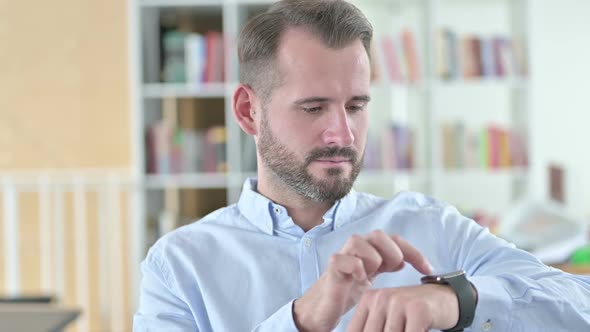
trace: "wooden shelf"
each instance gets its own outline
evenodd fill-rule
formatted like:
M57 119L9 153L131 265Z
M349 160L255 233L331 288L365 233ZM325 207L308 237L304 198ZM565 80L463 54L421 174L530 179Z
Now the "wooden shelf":
M147 83L143 85L142 94L144 98L154 98L177 97L208 98L225 98L227 89L225 83L205 83L201 84L191 83Z
M499 176L519 178L523 178L527 176L528 172L527 168L523 167L512 167L508 168L470 168L448 169L437 169L436 172L440 175L438 176L461 177L469 178L476 177L495 177Z
M185 173L183 174L150 174L146 176L144 181L146 189L224 189L228 187L241 187L245 178L256 175L252 173Z
M516 77L479 77L471 79L465 79L463 78L446 80L437 78L430 81L429 87L434 88L447 88L460 89L483 88L500 88L523 89L528 86L528 78Z

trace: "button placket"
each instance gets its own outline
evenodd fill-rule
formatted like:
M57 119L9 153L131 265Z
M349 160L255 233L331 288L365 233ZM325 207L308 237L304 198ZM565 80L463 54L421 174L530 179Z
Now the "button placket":
M318 261L314 239L307 235L301 239L300 246L300 264L302 293L304 292L316 282L318 278Z

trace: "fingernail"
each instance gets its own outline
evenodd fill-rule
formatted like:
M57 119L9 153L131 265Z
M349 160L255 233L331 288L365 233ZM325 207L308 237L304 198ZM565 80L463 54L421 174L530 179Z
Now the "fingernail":
M372 281L367 279L367 280L364 281L362 285L366 287L371 288L373 286L373 282Z
M434 267L429 263L426 264L426 265L429 271L432 273L434 272Z

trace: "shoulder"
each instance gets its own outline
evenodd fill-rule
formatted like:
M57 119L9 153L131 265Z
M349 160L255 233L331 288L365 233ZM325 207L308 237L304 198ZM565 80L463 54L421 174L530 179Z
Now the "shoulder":
M148 259L152 256L156 261L167 261L171 259L197 254L202 251L208 251L217 243L224 233L244 229L248 229L252 226L244 220L235 204L214 211L200 219L169 232L158 239L149 250Z
M414 229L419 223L424 231L426 227L430 227L436 232L441 232L450 224L454 225L466 223L468 218L464 217L457 209L448 203L425 194L411 191L401 191L391 198L385 198L365 193L359 193L353 219L356 220L365 220L377 227L392 230L409 229Z
M421 211L430 210L441 211L448 208L452 208L452 206L445 202L422 193L410 191L401 191L391 198L386 198L363 192L358 192L357 207L360 208L374 208L379 207L401 209Z

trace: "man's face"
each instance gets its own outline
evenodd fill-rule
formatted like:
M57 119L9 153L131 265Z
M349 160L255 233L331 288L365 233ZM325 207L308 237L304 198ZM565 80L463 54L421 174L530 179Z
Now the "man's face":
M261 110L261 118L257 142L261 163L261 176L273 175L280 180L289 188L306 198L318 202L326 202L340 199L348 193L361 169L368 126L367 104L369 99L370 73L369 60L360 39L341 49L329 49L312 35L299 29L290 29L283 36L278 54L278 63L282 84L274 89L269 101Z

